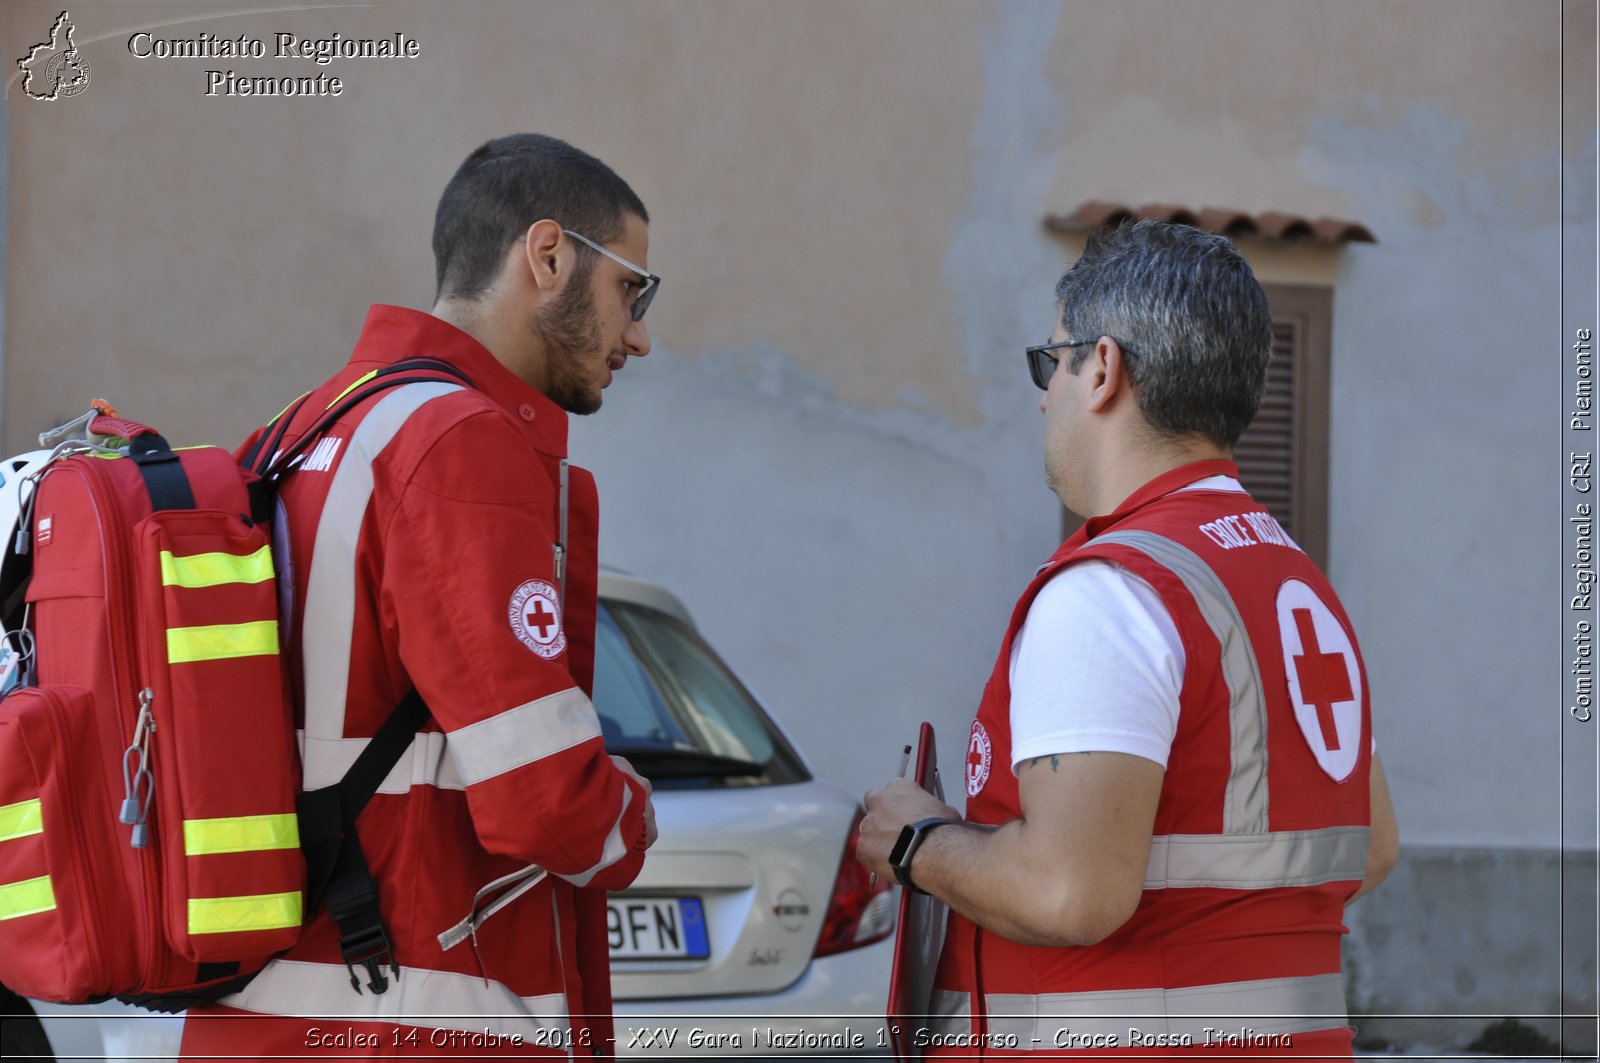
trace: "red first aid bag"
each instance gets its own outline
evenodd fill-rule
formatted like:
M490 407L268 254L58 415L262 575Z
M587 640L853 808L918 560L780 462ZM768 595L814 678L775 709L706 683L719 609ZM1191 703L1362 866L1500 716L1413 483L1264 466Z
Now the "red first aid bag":
M450 365L419 357L362 377L294 438L285 438L306 395L260 433L243 466L219 447L173 448L155 431L100 410L41 438L41 443L79 425L87 437L0 466L22 477L16 535L0 566L0 783L0 983L25 996L69 1005L113 997L158 1010L176 1010L231 994L298 939L305 918L324 906L335 924L354 990L384 993L396 968L376 888L361 849L355 820L429 716L417 692L409 691L339 782L301 794L295 724L278 623L288 590L277 583L270 537L277 488L324 433L351 409L387 389L424 380L471 384Z
M305 866L297 826L298 760L278 628L278 601L269 535L251 519L250 475L219 447L172 450L158 434L128 424L129 454L87 453L56 460L38 478L22 533L33 563L26 595L36 683L11 692L0 706L0 981L25 996L69 1004L120 995L134 1000L205 995L252 973L297 940L304 912Z

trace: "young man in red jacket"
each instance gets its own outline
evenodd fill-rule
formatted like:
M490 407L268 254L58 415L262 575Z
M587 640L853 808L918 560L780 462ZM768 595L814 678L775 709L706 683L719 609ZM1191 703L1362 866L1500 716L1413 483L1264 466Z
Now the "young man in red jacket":
M439 290L431 312L374 306L348 364L299 405L281 445L388 366L405 359L432 358L457 372L384 390L352 407L307 455L283 489L276 547L281 577L294 585L288 637L306 791L336 783L411 689L427 703L429 719L356 821L379 899L386 953L363 960L325 909L313 914L298 945L221 1004L189 1012L184 1056L349 1055L363 1058L461 1054L610 1055L612 1051L604 892L631 883L655 834L650 786L623 760L606 755L591 699L597 586L597 498L591 477L566 463L567 415L593 413L616 372L651 350L644 314L660 280L648 272L647 210L627 184L599 160L551 137L518 134L486 143L466 159L441 196L433 236Z
M1397 857L1397 829L1373 743L1366 676L1351 624L1325 576L1240 484L1230 450L1259 408L1272 341L1266 300L1247 264L1226 239L1174 224L1142 223L1095 235L1057 288L1059 315L1051 341L1026 352L1043 410L1046 482L1066 506L1090 518L1040 569L1018 603L967 741L965 817L902 779L870 795L857 856L870 868L942 899L952 908L924 1042L930 1055L1351 1055L1340 968L1343 906L1384 878Z

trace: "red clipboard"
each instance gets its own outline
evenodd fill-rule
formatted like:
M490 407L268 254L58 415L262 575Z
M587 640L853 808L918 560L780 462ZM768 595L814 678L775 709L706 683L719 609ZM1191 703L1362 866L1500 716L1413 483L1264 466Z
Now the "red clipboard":
M946 906L936 898L901 889L896 936L894 945L886 1016L890 1047L895 1060L916 1061L922 1058L922 1050L914 1036L918 1029L926 1029L935 975L944 938ZM924 721L920 727L912 779L943 802L943 791L937 767L934 728Z

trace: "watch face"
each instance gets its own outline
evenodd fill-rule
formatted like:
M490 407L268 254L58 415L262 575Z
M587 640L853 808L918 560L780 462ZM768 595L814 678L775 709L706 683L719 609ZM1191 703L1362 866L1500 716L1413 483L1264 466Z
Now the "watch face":
M905 860L907 851L916 835L914 828L910 825L905 825L892 848L888 858L890 865L898 870L902 867Z

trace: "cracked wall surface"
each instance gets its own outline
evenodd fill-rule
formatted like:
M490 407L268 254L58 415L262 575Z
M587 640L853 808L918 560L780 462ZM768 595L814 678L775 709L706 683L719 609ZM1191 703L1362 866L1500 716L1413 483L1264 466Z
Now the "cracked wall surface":
M1553 0L1004 0L545 2L484 1L467 6L414 2L226 18L206 27L231 34L411 34L423 47L416 63L332 64L352 86L339 100L206 99L202 60L134 60L123 45L131 30L193 11L137 2L72 6L94 83L70 101L6 101L9 200L5 255L3 440L10 453L99 394L181 441L233 442L344 360L371 301L428 307L433 292L429 234L436 195L466 152L486 138L523 129L567 136L630 179L652 210L650 266L666 280L649 319L656 353L622 372L599 414L573 423L574 459L596 469L602 494L604 560L670 585L825 776L856 793L880 782L921 718L939 726L946 779L960 778L964 735L1016 594L1057 541L1061 513L1042 483L1041 420L1020 352L1051 329L1053 282L1080 245L1041 223L1090 199L1339 216L1367 225L1379 243L1331 249L1244 241L1262 279L1333 286L1330 573L1356 624L1370 673L1378 735L1408 845L1503 852L1536 865L1560 844L1593 849L1592 818L1563 824L1563 811L1593 792L1593 762L1571 758L1562 778L1554 514L1559 298L1592 299L1593 271L1560 273L1561 241L1594 228L1594 200L1561 192L1594 181L1595 126L1562 114L1564 32L1593 39L1593 5ZM7 56L48 26L58 9L23 0L0 15ZM1553 999L1530 968L1529 1001Z

